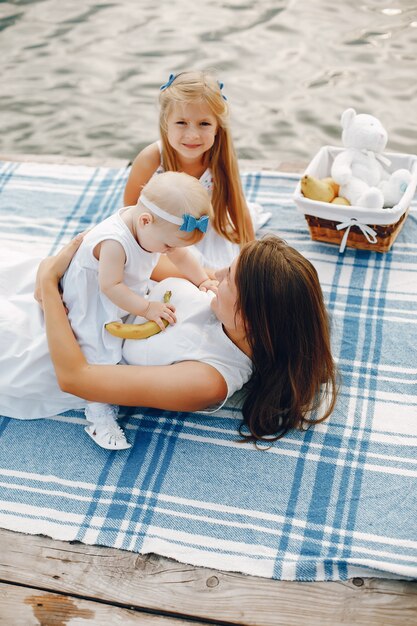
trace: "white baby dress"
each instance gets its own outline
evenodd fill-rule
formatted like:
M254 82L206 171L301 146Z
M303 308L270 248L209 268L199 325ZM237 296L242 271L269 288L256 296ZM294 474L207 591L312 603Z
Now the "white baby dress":
M105 324L112 321L121 321L128 313L112 302L99 288L98 271L98 262L93 253L95 247L104 240L116 240L122 245L126 256L123 277L124 283L133 291L142 297L146 295L150 284L150 276L160 257L159 253L148 252L140 247L120 215L127 209L122 209L99 224L86 235L62 280L63 298L69 310L68 316L75 335L88 361L97 364L116 364L121 360L122 340L111 335L105 329Z

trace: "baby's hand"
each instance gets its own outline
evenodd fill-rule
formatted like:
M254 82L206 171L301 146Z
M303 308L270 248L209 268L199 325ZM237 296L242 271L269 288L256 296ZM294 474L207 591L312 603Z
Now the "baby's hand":
M217 289L219 282L219 281L212 279L209 278L205 280L199 285L199 290L206 292L209 290L214 291L212 292L217 293Z
M176 324L175 308L172 304L154 301L150 301L144 314L144 317L149 320L153 320L162 330L166 330L164 324L162 320L166 320L170 324Z

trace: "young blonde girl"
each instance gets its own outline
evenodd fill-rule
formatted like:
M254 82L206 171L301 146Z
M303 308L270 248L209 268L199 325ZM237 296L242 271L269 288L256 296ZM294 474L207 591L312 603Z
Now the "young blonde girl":
M109 334L105 329L105 324L131 314L153 320L164 330L163 320L175 325L175 307L170 304L145 298L149 285L150 276L162 252L166 253L181 273L203 291L216 288L217 282L211 280L192 254L184 248L198 242L203 236L212 213L209 196L196 179L183 173L167 172L151 180L144 188L137 204L122 209L99 224L88 233L63 278L63 299L66 304L71 325L87 359L94 364L115 364L120 362L122 355L122 340ZM106 449L125 449L130 447L123 432L116 422L117 408L111 405L89 402L84 413L90 423L85 430L97 444Z
M210 193L214 214L205 239L194 247L198 249L200 262L209 268L220 268L230 264L239 252L242 245L254 239L255 210L259 212L259 205L250 212L243 193L235 151L229 126L229 104L222 92L222 86L210 72L200 71L186 71L170 77L167 83L161 86L160 97L160 116L159 120L161 140L148 146L139 153L133 163L126 186L124 198L125 204L131 204L137 201L142 187L153 175L168 170L185 172L197 178ZM269 217L265 213L261 218L261 225Z

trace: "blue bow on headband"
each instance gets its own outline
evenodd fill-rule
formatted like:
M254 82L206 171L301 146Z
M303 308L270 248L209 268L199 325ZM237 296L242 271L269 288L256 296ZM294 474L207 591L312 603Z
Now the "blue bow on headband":
M179 229L180 231L191 232L196 229L200 230L203 233L205 233L207 229L209 221L209 216L205 215L197 219L193 215L189 214L183 214L183 222Z
M171 85L174 81L176 77L177 76L171 73L167 82L164 84L160 86L160 91L162 91L166 89L171 86Z
M223 87L224 87L224 83L219 81L217 81L220 91L222 91ZM222 97L225 101L227 101L227 97L222 93L221 92Z

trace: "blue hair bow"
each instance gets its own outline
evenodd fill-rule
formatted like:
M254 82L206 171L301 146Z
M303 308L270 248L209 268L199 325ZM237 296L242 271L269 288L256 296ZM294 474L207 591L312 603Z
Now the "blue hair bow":
M160 86L160 91L162 91L168 88L174 81L176 77L177 76L171 73L167 82L164 84Z
M219 81L217 81L219 86L220 91L222 91L223 87L224 87L224 83ZM227 101L227 97L222 93L222 98L226 101Z
M197 219L193 215L189 214L183 214L183 222L179 229L180 231L191 232L197 229L204 233L206 232L208 226L209 220L209 216L205 215Z

